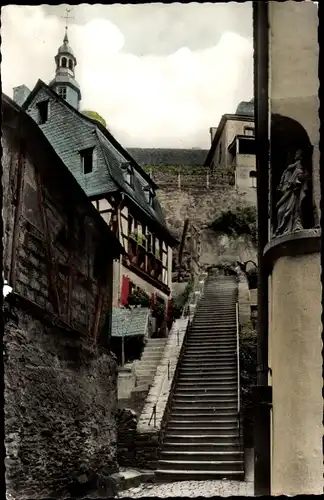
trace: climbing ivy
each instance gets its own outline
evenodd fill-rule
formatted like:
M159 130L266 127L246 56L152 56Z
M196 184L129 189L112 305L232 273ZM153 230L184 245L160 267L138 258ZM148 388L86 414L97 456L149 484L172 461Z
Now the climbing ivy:
M189 281L184 291L179 295L174 298L173 305L173 319L176 319L180 317L182 313L184 307L188 300L190 295L193 290L193 285L194 287L193 281Z
M253 440L253 422L254 418L253 413L252 389L256 382L257 348L257 334L251 322L249 322L240 328L240 378L242 402L242 411L245 423L245 437L246 441L251 443Z
M255 207L251 206L247 206L245 207L237 207L233 210L222 211L220 215L215 219L211 225L211 227L214 231L221 232L230 236L237 237L243 235L249 235L256 244L257 240L257 212Z

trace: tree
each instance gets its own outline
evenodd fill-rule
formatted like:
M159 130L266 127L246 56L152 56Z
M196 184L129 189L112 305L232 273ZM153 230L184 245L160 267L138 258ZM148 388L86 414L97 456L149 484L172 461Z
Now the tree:
M98 114L97 112L90 110L85 110L81 113L88 117L99 122L106 128L107 128L106 122L103 117Z

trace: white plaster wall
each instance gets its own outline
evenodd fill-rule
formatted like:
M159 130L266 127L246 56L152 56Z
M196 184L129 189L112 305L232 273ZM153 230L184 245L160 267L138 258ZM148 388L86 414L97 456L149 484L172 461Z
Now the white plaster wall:
M272 275L270 302L270 366L272 370L273 403L272 422L271 495L323 494L323 462L322 441L323 431L322 366L321 311L320 253L291 257L281 257L275 263Z
M121 287L122 277L127 275L134 284L142 289L150 296L154 293L155 294L159 297L166 301L168 300L168 295L164 293L143 279L127 268L121 264L121 270L120 289Z
M320 201L319 165L319 127L320 123L318 113L319 107L318 88L319 90L318 69L319 48L318 43L318 7L311 2L303 2L288 1L284 2L269 2L270 45L270 72L271 76L270 91L271 112L288 116L298 121L306 130L314 148L313 161L314 196L318 210Z

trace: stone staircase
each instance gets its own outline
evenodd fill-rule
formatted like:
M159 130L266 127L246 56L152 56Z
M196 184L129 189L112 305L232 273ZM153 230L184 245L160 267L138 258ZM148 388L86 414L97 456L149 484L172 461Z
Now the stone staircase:
M158 366L163 354L167 340L167 338L149 338L144 349L140 360L136 362L135 366L136 384L137 387L142 387L146 386L149 387L152 383Z
M198 305L187 339L179 370L175 388L173 393L156 474L157 481L213 479L229 478L244 479L244 461L240 436L238 406L238 375L236 310L237 294L237 284L235 276L208 278L205 287L203 297Z

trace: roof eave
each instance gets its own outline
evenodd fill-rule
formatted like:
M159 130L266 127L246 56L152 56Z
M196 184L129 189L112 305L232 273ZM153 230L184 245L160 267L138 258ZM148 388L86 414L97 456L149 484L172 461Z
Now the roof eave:
M220 137L222 133L226 123L228 120L247 121L253 121L254 123L254 115L253 117L249 115L229 114L224 114L221 118L219 125L217 128L216 133L204 164L204 166L210 166L210 165Z

